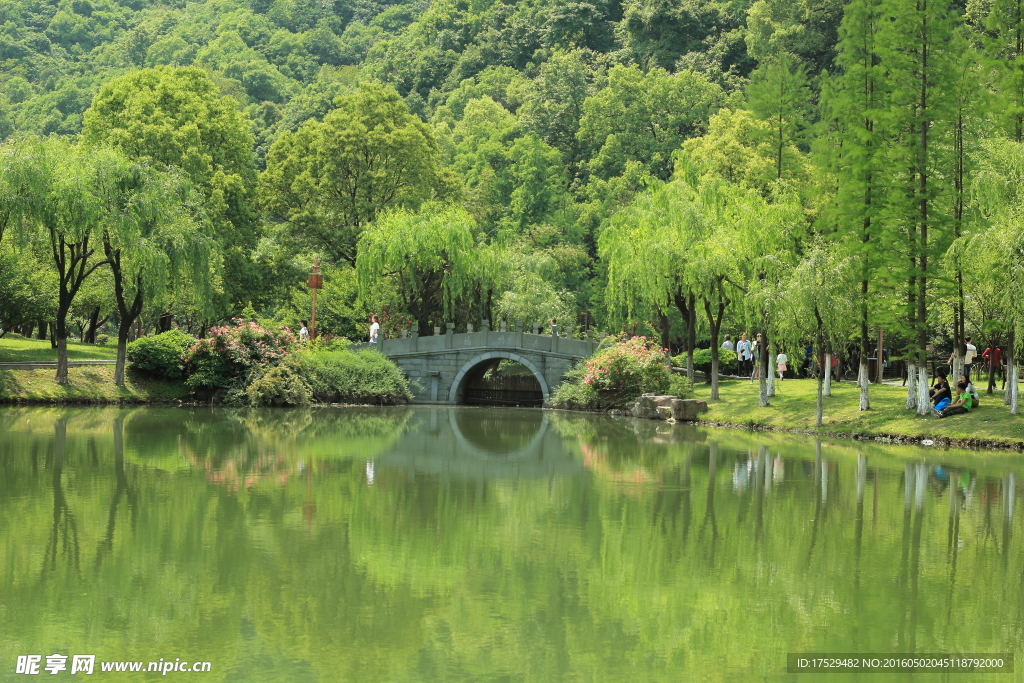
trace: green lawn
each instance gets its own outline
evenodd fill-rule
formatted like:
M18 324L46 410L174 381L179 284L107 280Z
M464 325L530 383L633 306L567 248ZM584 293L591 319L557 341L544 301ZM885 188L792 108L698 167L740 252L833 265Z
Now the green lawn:
M183 383L154 379L130 370L126 374L126 387L120 388L113 383L114 365L69 367L69 385L64 387L55 383L55 369L17 370L0 369L0 403L38 402L55 403L79 403L158 402L184 400L189 399L189 392Z
M981 392L979 406L969 414L940 419L932 415L921 417L905 409L906 388L890 385L872 385L870 391L872 410L863 412L858 410L859 392L854 382L833 383L832 396L824 399L824 416L822 429L814 430L816 385L814 380L787 379L776 383L776 396L771 399L771 405L765 408L758 407L758 386L743 380L723 381L720 386L721 401L710 402L710 385L699 383L695 386L696 397L708 401L710 410L702 419L741 425L764 425L779 429L841 435L858 434L882 434L912 437L930 437L977 441L1024 442L1024 415L1011 416L1007 406L1003 406L1003 393L998 390L991 396Z
M19 335L10 333L0 339L0 362L56 361L56 349L52 349L49 340L28 339ZM68 341L68 360L116 360L116 343L110 343L103 345L84 344Z

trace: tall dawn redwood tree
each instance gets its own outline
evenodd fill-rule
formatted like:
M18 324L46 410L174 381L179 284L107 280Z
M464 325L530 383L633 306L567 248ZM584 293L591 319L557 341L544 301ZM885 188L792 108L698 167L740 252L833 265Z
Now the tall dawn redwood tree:
M870 345L870 305L875 292L871 289L881 284L875 275L888 252L891 237L885 235L885 223L879 220L879 214L886 201L886 188L883 168L885 139L881 116L887 97L887 86L878 53L881 0L852 0L844 10L837 61L840 71L832 80L831 86L823 91L823 107L833 129L823 139L828 160L836 175L838 184L835 207L839 238L855 263L858 276L858 290L860 365L858 376L861 411L870 409L867 361Z
M892 135L887 151L887 166L892 176L888 205L889 219L904 228L907 248L908 324L914 339L908 350L916 360L916 396L912 396L918 415L926 415L930 409L926 357L928 341L929 286L936 274L938 257L946 251L952 239L952 225L944 205L948 205L948 184L940 179L953 173L949 151L953 113L953 85L956 79L956 60L958 16L948 0L885 0L882 5L883 20L878 35L878 52L891 84L886 114Z

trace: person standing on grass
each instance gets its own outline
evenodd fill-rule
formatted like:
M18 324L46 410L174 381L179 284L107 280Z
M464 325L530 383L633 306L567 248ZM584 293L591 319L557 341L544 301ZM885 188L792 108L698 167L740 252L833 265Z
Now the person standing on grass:
M760 364L759 360L764 349L762 347L762 335L759 333L752 345L752 355L753 369L750 376L752 384L754 379L760 379Z
M377 344L378 340L380 326L378 316L374 314L371 317L371 324L369 334L369 343Z
M972 395L968 390L967 383L962 379L957 383L957 387L958 400L940 411L935 409L934 413L940 418L947 417L953 415L969 413L974 404Z
M776 361L777 366L777 370L779 374L779 379L781 382L784 378L784 373L787 371L788 357L784 352L780 352L777 356Z
M970 376L971 368L974 359L977 354L977 347L971 343L971 337L965 337L964 354L964 376L970 382ZM952 369L955 353L951 353L947 363Z
M725 340L722 344L721 348L730 351L734 351L734 346L732 341L730 335L726 335Z
M741 376L744 374L751 374L750 361L752 357L751 344L747 337L746 333L742 333L740 339L737 343L736 348L737 357L739 362L739 372Z
M305 343L309 341L309 331L307 325L307 321L303 320L301 322L301 327L299 331L300 342Z
M1003 356L1000 347L990 347L985 349L981 355L986 361L985 365L990 368L994 378L1004 376L1003 365Z

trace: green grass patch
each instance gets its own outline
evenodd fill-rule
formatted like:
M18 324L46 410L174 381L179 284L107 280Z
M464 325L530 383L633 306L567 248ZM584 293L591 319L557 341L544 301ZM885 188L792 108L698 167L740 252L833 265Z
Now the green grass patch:
M28 339L19 335L10 334L0 339L0 362L26 362L57 361L57 350L52 348L48 340ZM86 344L68 341L68 360L116 360L117 351L115 342L103 345Z
M189 391L183 382L150 378L141 373L127 370L125 388L118 387L113 383L114 365L105 366L69 367L69 385L65 387L57 384L55 380L55 369L17 370L0 369L0 403L40 402L51 403L141 403L184 400L189 398Z
M823 425L819 430L815 428L816 381L812 380L788 379L776 384L776 396L771 399L771 405L764 408L758 407L758 386L746 380L725 380L720 383L720 401L710 402L710 385L698 382L695 387L695 397L708 401L710 411L702 416L704 420L763 426L779 429L804 431L826 435L868 434L981 441L1024 442L1024 418L1010 415L1008 407L1003 405L1003 392L998 390L990 396L982 390L979 406L967 414L940 419L934 416L918 417L915 412L905 409L906 388L894 385L870 385L871 411L858 411L859 391L854 382L833 383L831 397L824 398Z

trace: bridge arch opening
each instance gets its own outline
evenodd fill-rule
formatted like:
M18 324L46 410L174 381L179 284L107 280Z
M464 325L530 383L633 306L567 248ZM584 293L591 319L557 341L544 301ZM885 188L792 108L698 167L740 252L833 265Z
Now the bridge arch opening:
M506 352L490 352L476 357L464 365L457 374L451 386L448 403L469 405L541 407L548 398L548 387L543 375L533 363L518 354Z

